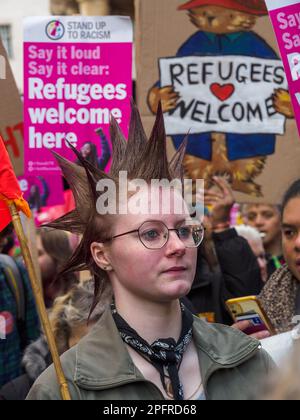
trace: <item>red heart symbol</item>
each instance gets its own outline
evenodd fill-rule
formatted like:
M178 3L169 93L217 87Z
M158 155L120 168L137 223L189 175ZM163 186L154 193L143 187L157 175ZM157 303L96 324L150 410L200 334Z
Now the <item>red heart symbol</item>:
M232 84L220 85L222 84L217 83L213 83L210 87L211 92L216 96L219 100L224 101L230 98L233 94L235 90L235 86Z

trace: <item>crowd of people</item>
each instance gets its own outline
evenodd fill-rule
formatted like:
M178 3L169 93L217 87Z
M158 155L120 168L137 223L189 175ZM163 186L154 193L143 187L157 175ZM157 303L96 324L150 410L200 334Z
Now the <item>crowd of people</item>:
M232 210L235 203L234 194L228 182L222 177L213 177L214 189L205 191L205 214L202 220L192 223L188 207L179 191L157 187L160 200L169 192L171 199L171 208L182 208L181 213L164 212L160 201L156 214L99 214L96 204L100 193L95 193L97 181L106 177L115 182L120 171L127 171L131 180L142 178L147 184L129 197L128 204L151 201L149 191L151 180L181 178L184 147L180 148L171 162L167 160L163 115L159 109L150 141L146 138L137 109L133 105L129 140L125 139L114 119L111 124L112 160L109 174L104 174L99 167L86 158L83 150L76 153L77 165L62 158L60 164L67 182L74 194L77 208L66 216L39 229L37 237L38 258L45 301L72 399L129 400L204 400L227 399L281 399L300 398L300 379L292 375L299 370L299 346L296 342L289 370L280 374L269 354L262 349L259 341L271 336L268 330L260 331L251 336L244 334L251 324L250 320L235 322L226 305L227 300L256 295L276 334L291 331L295 326L295 317L300 314L300 179L288 187L281 204L246 204L239 206L243 224L235 226L230 223ZM0 318L4 337L0 337L0 400L53 400L61 398L48 344L40 327L28 276L20 255L14 251L16 244L11 227L0 233ZM80 273L83 269L90 274L88 280L82 280Z

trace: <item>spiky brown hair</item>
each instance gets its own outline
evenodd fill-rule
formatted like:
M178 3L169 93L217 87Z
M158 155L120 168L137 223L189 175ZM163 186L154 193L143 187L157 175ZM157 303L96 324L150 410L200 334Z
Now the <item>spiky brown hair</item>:
M114 215L99 215L96 208L96 203L101 194L96 191L96 186L99 181L105 179L110 179L118 186L119 171L127 171L128 180L142 179L149 183L154 179L166 179L170 181L183 178L183 169L182 164L186 148L187 139L183 142L169 164L167 157L166 136L163 115L161 105L159 105L156 120L148 142L137 107L132 101L131 106L132 110L129 131L128 142L125 138L116 120L111 117L110 131L112 146L112 162L109 175L92 165L82 157L78 151L72 147L81 165L73 163L59 155L54 153L65 177L69 184L74 196L76 206L74 210L53 222L48 224L47 227L69 231L83 236L81 241L71 258L61 273L65 274L76 271L89 270L94 278L95 282L95 298L92 309L93 310L107 284L108 276L106 272L96 265L89 248L94 241L102 242L109 238Z

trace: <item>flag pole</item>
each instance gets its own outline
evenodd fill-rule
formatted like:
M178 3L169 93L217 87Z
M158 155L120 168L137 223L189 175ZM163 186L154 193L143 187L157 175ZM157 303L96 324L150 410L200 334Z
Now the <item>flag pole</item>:
M61 364L55 340L51 327L44 301L43 294L37 278L27 241L18 211L14 202L9 201L8 205L15 231L19 240L23 256L28 272L31 284L35 298L43 329L46 336L57 376L61 394L63 400L71 400L71 398L67 383Z

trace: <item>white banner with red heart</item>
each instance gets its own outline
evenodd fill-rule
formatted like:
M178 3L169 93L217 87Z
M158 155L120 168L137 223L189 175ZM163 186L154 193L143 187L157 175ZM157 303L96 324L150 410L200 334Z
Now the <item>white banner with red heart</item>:
M165 119L167 134L172 135L192 133L215 132L247 134L261 133L276 134L285 134L285 117L275 111L273 104L273 95L277 89L287 89L287 83L283 66L281 61L242 56L190 56L184 57L161 58L159 62L160 68L160 87L173 86L173 90L178 94L177 101L174 94L170 93L163 98L164 104L170 106L165 114Z

